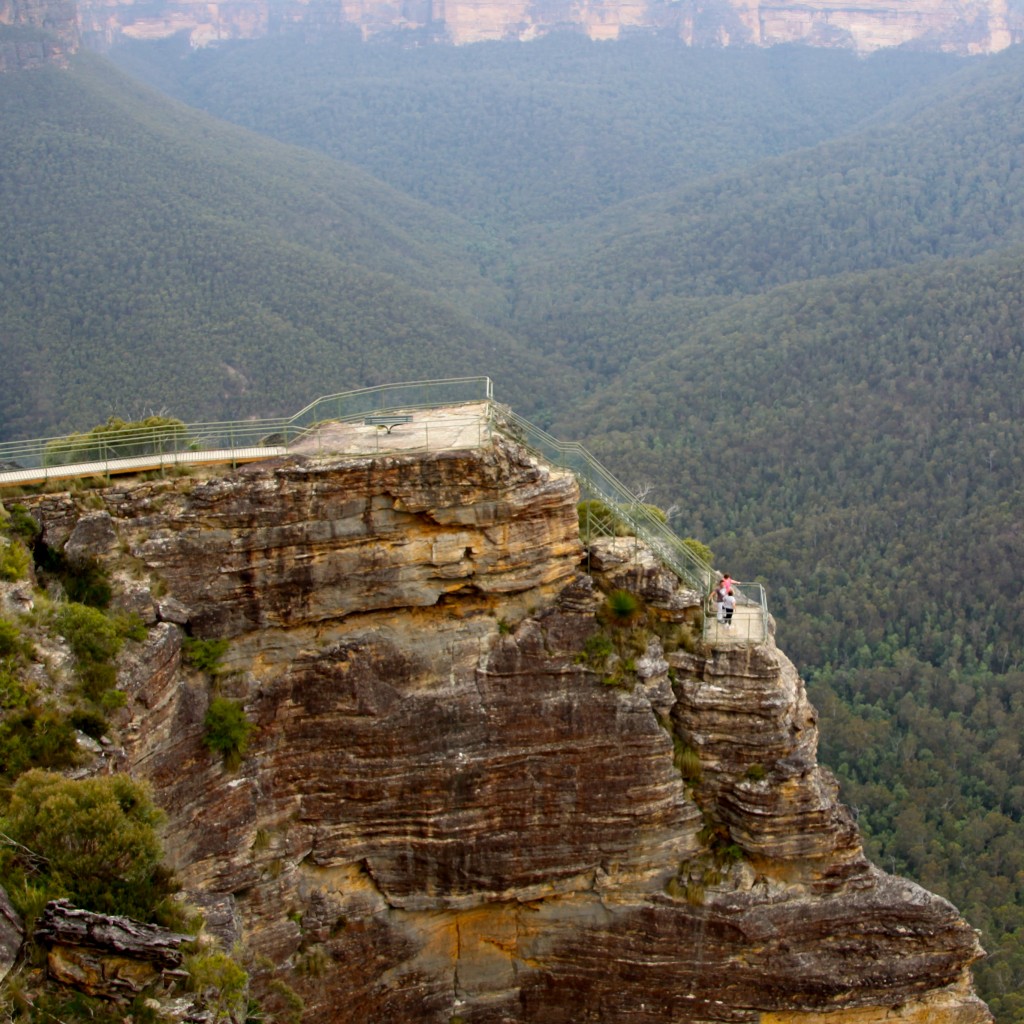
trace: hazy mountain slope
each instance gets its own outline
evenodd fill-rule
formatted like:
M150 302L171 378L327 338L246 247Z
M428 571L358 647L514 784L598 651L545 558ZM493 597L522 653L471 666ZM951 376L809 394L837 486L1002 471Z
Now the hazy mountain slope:
M23 436L86 426L100 418L163 408L189 419L294 411L318 394L388 380L482 373L518 378L533 362L507 335L485 327L468 312L500 306L500 295L478 272L473 230L402 196L351 168L253 136L150 93L97 59L82 59L69 74L50 70L0 76L0 343L5 368L0 436Z
M672 340L714 313L748 296L767 295L786 283L817 280L826 294L832 278L860 270L887 268L898 274L910 265L1016 247L1024 237L1024 53L1013 51L943 80L934 100L899 103L900 117L878 118L870 130L672 192L625 203L579 224L537 231L533 241L518 248L519 269L511 276L511 323L537 347L576 367L579 392L588 393L609 382L630 392L630 374L672 347ZM848 329L840 314L821 325L821 343ZM688 368L679 366L680 388Z
M115 51L113 58L181 98L226 119L357 164L412 195L501 230L527 222L565 222L622 201L813 144L843 132L897 97L948 75L960 63L948 57L921 54L881 55L865 61L844 53L797 47L729 50L691 49L667 39L636 37L609 46L566 34L532 42L404 49L337 34L310 43L298 35L225 46L186 55L173 46L135 45Z
M557 308L615 308L668 295L751 294L788 282L878 267L892 267L929 258L976 254L1024 239L1024 52L1017 49L960 73L957 90L948 79L937 101L918 108L909 118L875 123L870 130L761 163L757 166L620 206L578 225L541 234L535 248L522 253L523 269L518 278L517 314L527 316Z

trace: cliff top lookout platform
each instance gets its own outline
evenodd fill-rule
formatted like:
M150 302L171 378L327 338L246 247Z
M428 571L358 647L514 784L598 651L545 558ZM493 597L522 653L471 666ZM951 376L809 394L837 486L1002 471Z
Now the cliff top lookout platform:
M583 497L599 503L606 511L600 526L589 524L587 531L634 535L704 601L704 640L714 647L763 644L768 636L768 615L764 587L759 583L737 583L737 603L731 626L718 623L708 598L719 576L686 542L576 442L562 442L493 400L493 383L487 376L386 385L321 397L294 416L280 419L188 424L173 419L127 425L115 420L90 432L0 445L0 487L31 486L62 480L168 470L176 466L235 465L293 454L353 458L479 448L490 444L494 433L504 434L534 452L540 459L575 474Z

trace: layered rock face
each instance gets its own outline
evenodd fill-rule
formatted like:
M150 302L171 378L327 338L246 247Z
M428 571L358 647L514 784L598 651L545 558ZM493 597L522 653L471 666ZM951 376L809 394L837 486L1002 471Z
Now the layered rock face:
M0 73L52 65L66 68L70 56L78 50L80 43L76 0L0 0Z
M969 966L981 953L974 933L946 901L869 865L830 774L816 764L816 718L796 669L774 645L706 649L692 627L701 603L631 539L598 543L585 559L578 538L575 481L500 438L482 450L348 461L323 457L262 463L215 479L154 481L96 491L88 510L70 494L26 500L52 547L105 561L115 571L117 600L150 621L149 640L122 655L124 769L150 780L169 818L166 842L181 881L220 905L233 902L258 988L270 1008L291 989L302 995L307 1022L423 1021L524 1022L930 1022L966 1024L991 1020L970 987ZM240 699L255 727L242 766L230 771L203 746L204 717L214 693ZM182 663L184 633L231 641L216 681ZM604 590L626 589L641 599L629 623L609 620Z
M995 52L1024 39L1024 11L1004 0L968 0L954 5L936 0L870 0L857 4L832 0L810 0L806 4L779 0L724 0L710 5L688 0L666 4L655 0L591 0L571 4L555 0L442 0L417 2L390 0L329 0L325 3L302 0L250 0L213 4L191 0L166 0L155 8L114 0L80 0L81 25L89 43L106 46L121 38L158 39L186 33L193 47L228 39L256 38L297 24L313 28L342 25L357 26L365 37L402 32L416 38L461 44L489 40L529 40L556 30L576 29L597 40L617 39L629 31L652 31L674 35L689 45L771 45L796 42L868 52L884 47L903 45L967 54Z

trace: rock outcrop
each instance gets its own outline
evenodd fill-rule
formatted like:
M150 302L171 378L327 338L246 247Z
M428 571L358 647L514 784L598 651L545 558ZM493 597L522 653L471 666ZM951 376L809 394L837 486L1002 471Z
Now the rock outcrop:
M418 3L389 0L340 0L328 3L303 2L211 4L190 0L166 0L158 5L141 7L123 0L80 0L81 24L88 43L103 47L123 38L150 40L185 35L196 48L227 39L254 38L298 26L314 30L342 26L356 26L365 38L403 33L416 42L435 41L462 44L488 40L529 40L557 30L575 29L596 40L616 39L629 32L647 31L673 35L687 44L710 46L749 45L766 46L797 42L817 46L849 48L862 53L900 45L967 54L995 52L1024 39L1024 12L1003 0L968 0L954 5L937 0L877 1L856 4L814 0L802 4L785 0L726 0L712 5L686 0L666 4L655 0L622 0L569 4L539 0L442 0Z
M67 900L55 900L46 905L37 925L35 937L47 950L47 966L50 977L88 993L110 999L135 996L147 986L168 974L179 973L183 960L182 948L193 939L189 936L122 917L94 913L73 907Z
M949 903L869 864L830 774L816 763L817 722L798 673L771 640L755 648L708 648L699 640L700 595L686 590L633 541L603 541L583 572L574 480L500 437L483 450L349 460L295 457L258 464L218 478L138 482L93 492L88 510L70 493L22 500L40 523L46 543L107 564L122 595L150 612L148 639L122 654L121 767L149 780L169 819L165 843L183 884L227 901L255 958L254 988L272 1009L285 984L304 998L306 1021L688 1022L981 1024L991 1018L971 988L969 966L982 954L975 934ZM204 717L214 693L241 701L254 728L242 765L231 771L203 745ZM188 667L181 655L184 636L231 641L215 680ZM626 625L608 619L604 590L626 588L640 599L638 614Z

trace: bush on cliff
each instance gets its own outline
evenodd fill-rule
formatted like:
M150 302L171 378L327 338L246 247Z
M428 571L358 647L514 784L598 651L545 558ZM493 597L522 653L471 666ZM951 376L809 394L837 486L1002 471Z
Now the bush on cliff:
M150 454L182 450L190 444L185 425L180 419L162 416L150 416L138 421L126 421L118 417L112 417L85 433L76 433L48 442L44 454L44 465L55 466L100 460L133 457Z
M51 772L34 769L17 778L1 827L5 840L0 855L0 868L12 900L22 914L31 919L49 899L67 897L77 906L98 912L125 915L144 921L157 920L167 912L165 900L174 887L169 873L161 866L162 848L156 831L163 818L145 786L123 775L73 781Z
M11 780L31 767L61 768L75 764L79 753L72 723L55 705L40 698L36 688L24 675L34 646L14 622L0 617L0 780Z
M588 499L578 503L578 514L580 535L582 543L589 543L595 537L628 535L630 530L616 510L604 502L594 499Z
M205 729L204 742L210 750L223 755L225 766L232 770L238 767L247 749L249 737L254 726L247 720L243 706L237 701L221 697L217 697L212 700L204 721Z
M225 638L213 639L199 639L186 636L183 641L183 655L186 662L193 667L200 671L215 677L221 672L221 663L230 643Z
M28 552L24 545L18 540L12 540L8 541L0 536L0 580L9 581L16 581L27 576L31 560Z
M116 669L113 662L127 638L138 641L145 639L145 628L137 616L109 616L96 608L72 602L61 606L54 616L54 627L70 644L81 684L81 696L107 710L120 705L120 698L114 689L116 682Z
M622 627L631 626L642 616L643 612L642 602L638 596L624 589L615 589L606 595L605 603L602 609L602 617L609 625Z

